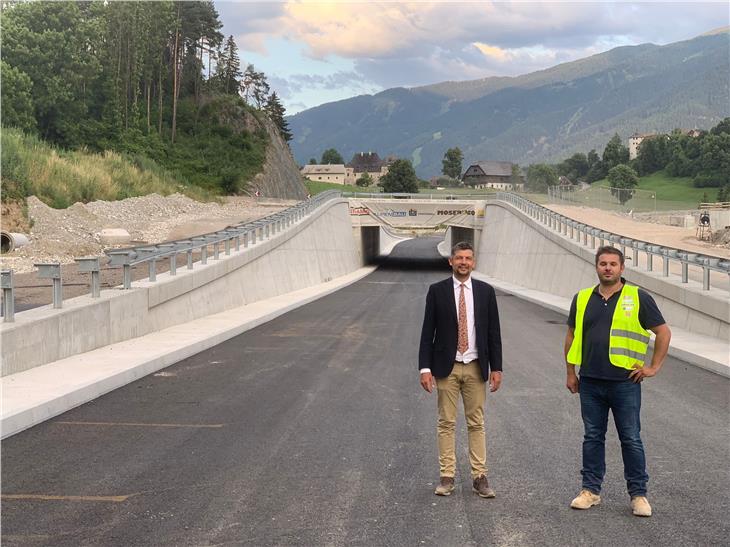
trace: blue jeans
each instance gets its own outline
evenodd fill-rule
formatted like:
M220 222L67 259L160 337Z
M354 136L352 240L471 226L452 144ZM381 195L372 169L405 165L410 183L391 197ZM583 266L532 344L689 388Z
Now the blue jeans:
M640 435L641 385L630 381L609 381L581 377L579 387L581 406L581 413L584 424L582 487L599 495L605 472L605 437L607 429L609 408L612 412L621 444L625 478L630 496L645 496L648 478L644 450Z

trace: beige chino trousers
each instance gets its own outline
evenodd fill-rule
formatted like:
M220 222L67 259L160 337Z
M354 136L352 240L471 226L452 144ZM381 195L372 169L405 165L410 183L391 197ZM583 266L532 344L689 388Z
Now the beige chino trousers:
M467 364L456 362L450 375L445 378L436 378L438 401L438 416L437 430L440 472L440 477L454 477L456 466L455 441L455 431L459 394L463 400L464 412L467 425L469 454L472 479L482 475L487 475L486 457L487 453L484 423L484 406L486 398L486 383L482 378L478 362L474 360Z

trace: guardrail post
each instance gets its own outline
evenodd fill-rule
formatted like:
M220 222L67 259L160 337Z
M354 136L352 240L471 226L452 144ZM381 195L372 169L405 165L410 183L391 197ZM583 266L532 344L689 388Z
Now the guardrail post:
M728 281L730 281L730 260L724 259L726 260L720 260L718 263L718 267L726 273L728 277Z
M98 298L100 295L100 262L98 257L84 257L80 258L76 258L75 261L79 272L91 273L91 281L90 285L92 298Z
M600 243L599 247L606 245L609 234L606 232L600 231L599 236L599 243Z
M123 264L123 289L131 289L132 277L132 269L131 264Z
M206 263L207 265L208 251L208 246L206 242L201 248L201 263L205 265Z
M610 241L610 245L617 248L617 244L620 244L621 238L617 235L613 234L609 234L608 237L608 241Z
M148 265L148 280L152 282L156 281L156 257L152 256L149 260ZM144 258L150 255L152 255L158 252L158 249L155 247L137 248L137 258Z
M646 249L647 257L647 271L653 271L653 257L655 253L659 248L659 247L652 245L647 245Z
M13 270L0 270L0 287L2 290L2 302L3 322L14 322L14 315L15 311L14 302L14 287Z
M38 268L38 274L39 278L48 279L52 279L53 307L55 309L62 309L62 284L60 263L37 263L33 265Z
M626 248L627 244L632 240L625 238L620 238L620 241L621 251L625 258L626 258Z
M667 249L663 249L663 277L669 277L670 258L677 258L677 254L678 254L676 250Z
M176 275L176 258L177 252L175 243L161 243L156 246L159 251L160 249L163 253L170 252L169 259L170 261L169 266L170 264L169 272L171 276Z
M681 283L688 283L688 270L689 262L688 264L689 253L681 251L677 254L681 262Z
M705 258L703 261L702 270L703 268L703 290L710 290L710 273L709 264L710 260Z

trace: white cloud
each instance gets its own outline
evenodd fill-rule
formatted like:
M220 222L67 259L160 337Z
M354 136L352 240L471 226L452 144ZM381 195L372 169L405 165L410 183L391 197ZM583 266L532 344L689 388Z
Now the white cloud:
M266 49L272 37L284 38L301 50L301 55L291 61L302 63L278 77L285 79L293 96L306 88L332 89L343 86L340 64L333 65L331 78L305 79L296 76L308 72L307 62L347 60L356 73L347 73L349 91L400 86L415 86L447 80L465 80L497 75L518 75L591 55L617 46L652 42L661 44L691 38L713 28L729 24L730 17L726 2L688 3L664 2L532 2L325 2L216 2L226 29L233 29L239 48L263 55L276 55ZM257 67L266 71L259 61Z

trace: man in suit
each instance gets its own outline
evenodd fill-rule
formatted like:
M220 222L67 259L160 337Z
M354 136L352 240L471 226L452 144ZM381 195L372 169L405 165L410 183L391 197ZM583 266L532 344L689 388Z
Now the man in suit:
M427 296L419 350L420 385L430 394L436 386L438 398L438 421L437 430L440 472L440 481L435 491L435 495L448 496L453 491L456 464L455 449L455 430L458 397L462 396L468 432L469 454L474 491L481 497L493 498L496 494L487 481L486 444L484 425L484 408L487 380L493 393L499 389L502 377L502 352L500 326L495 291L489 284L470 278L475 264L474 249L468 242L459 242L453 248L449 260L454 276L430 286Z

